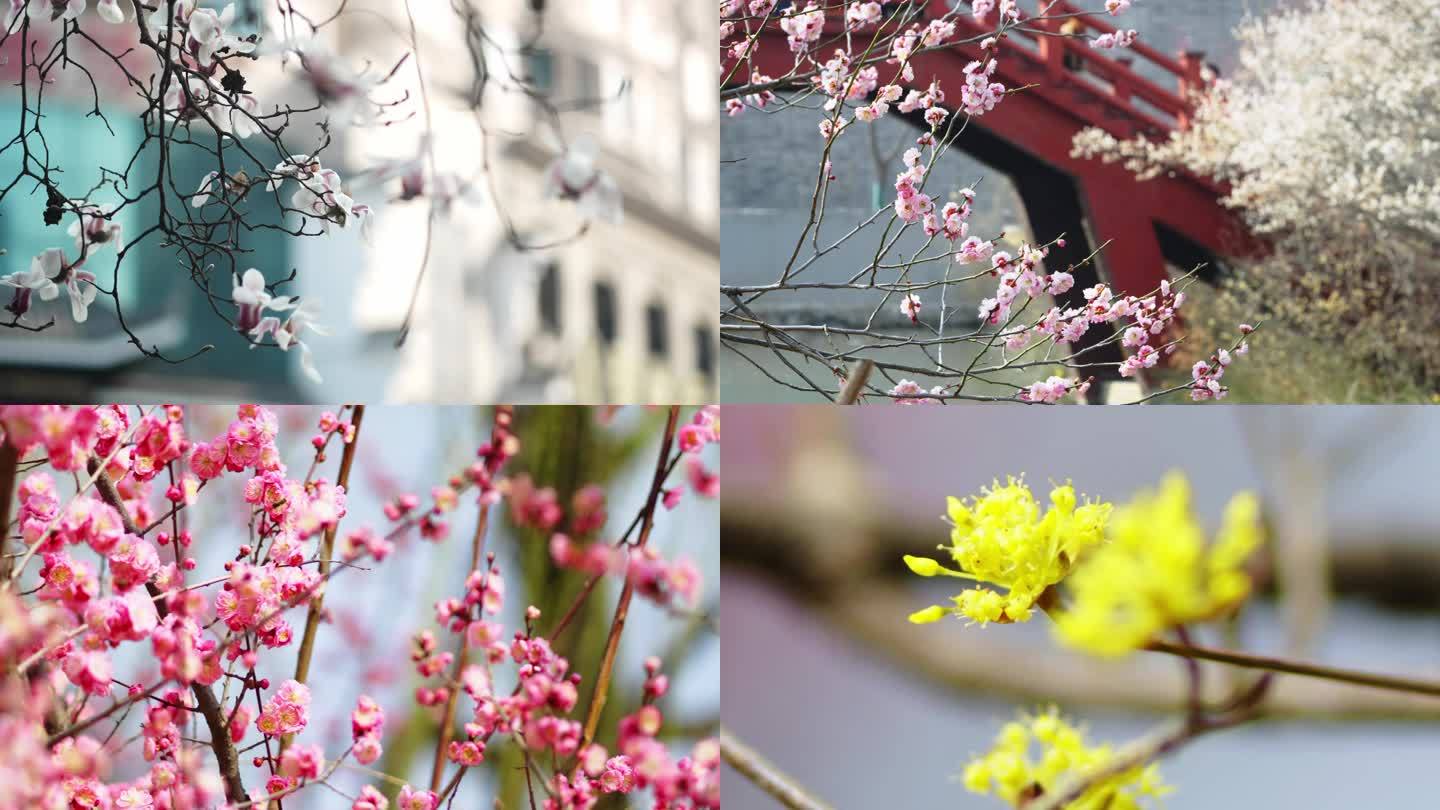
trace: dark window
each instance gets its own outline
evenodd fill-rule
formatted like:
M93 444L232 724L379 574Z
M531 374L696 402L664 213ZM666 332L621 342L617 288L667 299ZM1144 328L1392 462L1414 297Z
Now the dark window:
M236 19L238 24L233 27L230 31L243 35L258 32L260 27L263 0L240 0L236 5Z
M539 314L542 331L555 334L561 333L561 305L560 272L558 264L552 262L546 264L542 271L539 287Z
M528 80L535 90L543 94L549 93L553 89L554 81L554 56L548 49L536 47L526 51L524 55Z
M597 64L584 56L575 56L571 64L571 68L573 72L572 87L569 92L578 101L594 101L599 99L603 92L600 85L599 68Z
M602 342L608 346L615 342L617 335L616 302L614 287L609 283L601 281L594 284L594 294L596 314L596 327Z
M695 329L697 369L708 379L713 377L715 372L714 361L713 333L709 327L701 326Z
M662 358L666 355L668 348L668 335L665 311L661 303L651 303L646 310L647 336L648 351L651 355Z

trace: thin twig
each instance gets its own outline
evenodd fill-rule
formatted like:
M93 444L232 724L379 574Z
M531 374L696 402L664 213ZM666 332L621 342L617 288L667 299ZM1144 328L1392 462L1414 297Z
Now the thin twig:
M0 438L0 540L8 541L10 520L12 511L15 482L20 458L18 451L9 441ZM8 580L12 561L8 554L0 554L0 580Z
M755 751L735 738L723 725L719 732L719 736L722 759L750 782L790 810L831 810L831 806L811 795L809 791L801 787L790 777L779 770Z
M1207 660L1237 666L1336 681L1395 691L1440 697L1440 682L1358 671L1274 657L1257 655L1222 649L1192 645L1185 645L1162 641L1152 641L1145 648L1149 650L1195 659Z
M858 362L847 379L845 386L835 404L849 405L856 403L864 391L866 385L875 367L874 361L867 358Z
M303 684L307 682L316 638L323 615L323 606L326 590L319 589L309 603L306 622L297 656L295 680ZM343 448L337 479L335 485L349 493L348 483L363 420L365 408L364 404L356 404L353 409L350 422L354 431L350 441ZM325 529L320 546L319 571L322 579L328 577L331 567L334 543L339 520ZM293 740L293 735L286 735L282 738L280 747L282 754Z
M618 649L620 637L625 625L633 592L633 585L627 577L623 587L610 630L587 716L582 739L582 747L592 742L606 701L614 662ZM654 523L655 512L667 473L670 467L670 454L674 442L680 409L678 405L669 408L666 430L660 446L656 467L645 508L642 526L636 545L636 549L644 549Z
M461 688L460 683L462 672L468 663L469 643L469 633L462 630L460 648L452 669L448 686L449 692L440 723L432 769L431 792L438 791L443 777L446 758L446 750L450 741ZM481 502L476 524L472 537L470 566L467 575L479 570L484 558L490 511L490 503ZM512 409L508 406L496 406L492 421L491 442L497 441L502 429L508 429L513 417ZM461 766L460 773L466 771L466 766ZM487 573L485 584L489 586Z

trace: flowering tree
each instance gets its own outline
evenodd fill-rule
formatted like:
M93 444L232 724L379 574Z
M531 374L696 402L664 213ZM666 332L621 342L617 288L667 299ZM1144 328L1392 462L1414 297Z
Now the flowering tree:
M500 205L488 154L492 126L482 107L487 91L523 96L542 112L563 148L538 193L575 202L574 240L594 217L618 222L620 199L613 180L596 167L594 146L582 138L565 143L559 124L565 112L599 104L603 99L553 99L521 68L540 33L543 4L534 2L535 33L503 47L483 24L474 3L460 2L444 6L469 53L468 63L447 74L476 120L486 172L460 176L437 165L433 144L432 103L411 2L402 3L411 51L392 65L374 66L357 54L332 53L331 32L357 10L326 3L324 12L287 0L260 14L257 2L242 19L232 4L216 9L192 0L98 0L91 12L88 0L10 0L0 50L18 72L18 125L0 150L15 163L14 175L0 180L0 200L31 207L46 227L68 224L67 236L33 257L21 257L29 268L0 277L13 294L0 325L39 332L56 322L39 304L65 297L69 318L82 323L98 298L107 297L121 328L144 356L174 361L143 344L125 317L136 302L122 299L122 279L136 270L136 247L152 244L165 248L175 263L172 288L185 278L250 345L299 352L305 373L318 379L305 342L315 328L316 308L285 291L302 270L251 266L256 240L276 233L293 239L324 238L333 231L365 228L378 201L428 205L429 221L486 197ZM142 134L132 153L114 165L66 166L47 140L47 112L54 104L55 86L81 94L113 137L112 118L132 115ZM419 116L426 124L411 157L367 167L345 179L331 167L329 150L336 130L390 125ZM295 77L310 99L298 104L257 96L247 78L276 72ZM514 247L524 250L546 248L521 237L503 208L495 208ZM397 76L413 71L420 98L393 88ZM122 233L120 216L143 215L139 232ZM431 250L428 228L415 281L417 291ZM81 189L70 176L98 175L95 185Z
M919 0L839 3L726 0L721 3L722 100L728 115L806 115L814 117L818 136L806 224L783 254L773 283L724 287L723 337L729 349L768 349L786 369L773 382L833 399L854 369L860 378L847 396L884 395L906 404L961 399L1001 399L1051 403L1086 394L1095 376L1142 377L1178 346L1177 317L1194 274L1141 295L1122 294L1104 282L1077 288L1075 271L1094 262L1094 254L1063 268L1045 266L1052 248L1066 246L1063 233L1011 252L996 248L1002 234L972 234L969 222L978 192L974 188L936 189L929 180L969 121L989 112L1026 87L1007 87L995 77L1003 41L1024 31L1027 35L1085 37L1093 49L1129 48L1137 35L1127 28L1090 36L1065 28L1078 19L1123 14L1130 0L1110 0L1093 12L1069 12L1042 2L1034 15L1023 12L1016 0L979 0L955 7ZM830 192L839 175L854 169L831 160L839 139L856 137L874 122L891 115L904 116L920 130L904 154L891 201L822 237ZM797 324L771 322L758 311L757 301L797 293L842 295L858 291L873 295L868 317L857 327L833 323ZM1190 382L1152 392L1150 397L1187 389L1196 400L1221 398L1227 390L1221 379L1234 355L1245 351L1250 326L1242 326L1235 340L1194 365ZM982 57L966 65L959 87L917 72L914 61L924 53L978 44ZM980 303L974 329L952 323L966 320L947 299L959 284L991 278L995 292ZM871 239L866 261L832 278L814 278L846 241ZM913 329L886 328L884 314L897 312ZM960 23L971 16L985 33L964 37ZM919 349L929 366L907 362L896 354ZM811 345L805 337L847 340L840 348ZM920 374L943 380L928 390L910 378ZM920 274L938 267L938 280L925 280ZM917 250L901 241L908 235L919 241ZM870 382L872 368L884 381Z
M339 528L350 507L350 476L363 433L364 406L323 414L311 438L308 465L293 470L283 462L279 418L266 408L242 405L225 431L208 442L190 435L185 409L177 407L6 406L0 409L0 525L6 526L0 603L1 749L0 807L181 808L281 807L328 788L341 768L379 780L345 796L354 810L432 810L454 799L465 777L483 762L509 757L520 765L530 806L562 810L594 807L604 795L648 792L655 808L719 808L717 745L704 740L684 755L661 742L668 678L658 657L645 660L642 694L623 714L607 713L622 631L637 596L678 617L693 613L699 577L690 561L663 559L648 542L663 511L679 507L688 486L669 481L681 466L696 497L715 497L719 481L697 454L719 438L718 413L706 408L683 420L679 407L668 407L653 474L628 528L613 541L601 538L610 505L600 486L583 486L569 503L507 469L534 448L520 446L514 410L500 406L473 463L432 488L428 500L400 489L383 503L387 526ZM454 517L469 498L477 502L467 570L446 578L453 594L435 603L435 629L416 628L410 645L416 710L439 721L429 785L380 770L385 747L404 732L386 733L387 710L355 684L318 674L326 664L314 657L317 634L335 619L326 604L332 579L411 553L413 538L449 543ZM556 569L583 572L583 586L553 597L569 607L553 615L531 604L512 628L502 618L508 579L497 560L493 524L503 504L515 526L549 535L550 582ZM231 499L244 540L224 552L223 570L197 571L205 538L191 532L187 520L198 506ZM601 580L622 582L612 620L593 627L604 644L594 672L580 673L559 650L588 627L583 618ZM312 699L322 691L341 690L340 702L355 707L338 739L324 745L310 732ZM339 450L335 480L320 474Z
M1161 777L1159 761L1197 738L1254 721L1264 714L1276 674L1360 685L1414 695L1440 696L1440 682L1330 666L1201 644L1201 633L1226 628L1246 605L1256 585L1259 551L1266 540L1258 497L1245 491L1230 499L1219 528L1211 539L1193 510L1188 479L1173 471L1156 487L1123 504L1079 497L1071 483L1052 485L1046 503L1019 477L995 483L972 498L948 498L949 543L939 545L940 558L907 555L902 559L912 574L958 580L961 588L950 600L915 611L908 620L920 626L955 618L965 621L969 632L997 632L993 625L1046 621L1057 644L1107 661L1149 652L1179 658L1186 685L1179 716L1143 738L1119 745L1097 741L1050 705L1002 726L991 750L972 756L960 777L966 789L1023 810L1105 810L1161 806L1157 800L1172 790ZM814 810L828 806L732 737L721 735L722 755L785 807ZM1253 676L1220 671L1218 664L1254 671Z
M1274 244L1263 259L1244 263L1229 287L1230 307L1260 307L1285 324L1285 332L1345 357L1347 370L1373 369L1382 390L1400 391L1413 385L1426 393L1440 389L1440 347L1433 324L1440 301L1440 275L1434 259L1440 249L1440 172L1436 166L1434 109L1440 89L1435 73L1404 54L1409 50L1429 51L1440 45L1440 3L1428 0L1393 7L1374 2L1315 1L1250 22L1239 30L1241 68L1233 77L1216 82L1201 98L1191 128L1162 139L1119 140L1098 130L1087 130L1074 142L1077 154L1121 161L1145 178L1178 168L1229 182L1225 203L1241 212L1253 230ZM1301 396L1317 390L1314 362L1302 365Z

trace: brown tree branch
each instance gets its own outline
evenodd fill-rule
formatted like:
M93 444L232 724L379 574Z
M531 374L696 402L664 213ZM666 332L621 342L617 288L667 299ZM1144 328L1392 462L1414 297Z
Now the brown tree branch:
M248 799L239 770L239 758L230 736L222 707L209 686L192 682L191 690L195 697L199 711L204 718L211 734L210 744L216 758L224 784L227 801L233 804ZM99 460L92 457L89 464L95 487L102 499L119 513L125 532L140 536L140 532ZM147 582L146 587L156 605L157 612L162 621L168 614L168 608L160 590L152 582Z
M755 751L734 737L723 725L719 733L722 759L753 784L789 810L832 810L829 805L816 798Z
M18 451L9 441L0 438L0 580L8 580L12 563L10 556L4 552L3 546L7 545L10 538L9 529L13 506L15 482L20 458Z
M459 651L453 666L448 684L449 694L442 714L432 769L431 792L439 791L444 772L447 748L450 741L459 698L461 674L468 662L469 642L468 632L462 632ZM478 570L484 557L490 510L490 504L481 502L471 545L471 561L468 571L472 573ZM514 410L511 406L496 406L492 422L491 442L497 441L502 428L509 430ZM457 774L453 785L445 790L444 796L458 786L458 780L467 768L462 767Z
M1160 640L1149 642L1145 649L1193 659L1205 660L1237 666L1367 686L1387 690L1440 697L1440 682L1352 670L1300 661L1190 644L1177 644Z
M618 649L619 640L628 616L628 610L633 594L633 585L627 577L623 587L610 630L586 719L581 747L592 742L607 698L614 662ZM667 423L648 497L645 505L643 521L635 547L640 550L645 547L654 524L655 513L668 470L678 422L680 406L676 405L669 408Z
M459 699L461 675L468 662L469 644L469 632L462 632L459 652L455 660L448 683L449 692L441 719L432 769L431 792L439 791L444 772L446 749L450 740ZM478 570L483 556L490 506L489 504L481 504L475 530L472 539L472 550L470 572Z
M301 683L307 683L315 642L324 611L323 606L326 590L322 588L316 591L309 604L306 621L297 655L295 680ZM350 442L344 445L335 485L349 493L348 483L365 411L364 404L356 404L353 408L350 422L355 430ZM319 552L319 571L322 581L329 577L333 556L334 541L338 530L339 520L335 524L327 528L322 537ZM281 737L280 750L282 755L294 739L294 734L288 734Z
M321 589L311 599L297 659L295 678L300 683L307 683L315 639L322 616L325 590ZM336 485L345 489L349 495L348 483L365 410L364 404L356 404L350 420L355 432L353 438L343 449ZM338 529L338 521L324 532L320 546L319 569L322 578L328 576L332 564L334 542Z

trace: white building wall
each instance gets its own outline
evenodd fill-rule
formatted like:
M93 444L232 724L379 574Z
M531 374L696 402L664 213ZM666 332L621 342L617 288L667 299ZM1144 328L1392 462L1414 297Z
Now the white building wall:
M482 133L461 95L472 78L459 20L432 4L415 2L439 165L445 170L479 178L488 200L437 220L413 329L398 355L391 347L417 274L428 212L424 201L378 206L374 230L355 263L324 283L332 296L349 287L352 330L330 338L330 360L384 368L383 396L400 401L714 401L714 373L701 374L695 330L709 328L711 369L718 354L716 292L719 281L717 116L710 86L718 69L713 8L680 0L667 3L618 0L549 3L541 45L550 55L554 99L565 101L592 88L609 97L628 79L630 91L618 101L562 115L565 138L591 132L602 145L601 166L615 176L626 198L626 220L618 227L594 222L586 235L551 250L518 252L509 244L493 204L497 198L526 241L546 242L568 235L578 227L570 203L541 200L544 172L557 149L545 121L525 97L491 86L483 105L495 194L481 174ZM337 130L350 170L412 154L424 127L414 70L406 66L386 88L385 95L411 94L414 118L390 126ZM403 4L394 0L349 5L367 11L349 15L331 48L389 66L407 50ZM533 29L527 3L482 8L489 35L512 46ZM561 268L562 335L542 335L538 291L541 270L552 260ZM603 352L596 329L593 284L602 278L614 285L619 322L616 345ZM652 358L647 349L646 306L661 301L667 314L667 356ZM381 192L357 189L356 198L369 202Z

